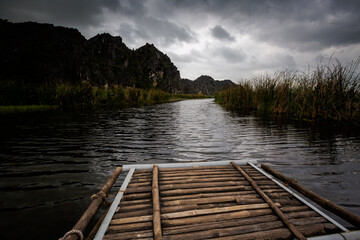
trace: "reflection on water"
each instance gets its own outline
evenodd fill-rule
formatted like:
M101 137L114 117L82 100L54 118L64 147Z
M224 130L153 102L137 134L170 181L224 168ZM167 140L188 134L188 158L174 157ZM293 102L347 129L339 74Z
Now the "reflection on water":
M305 186L360 215L360 196L359 185L360 163L360 134L352 129L336 129L331 126L294 123L279 120L265 121L252 116L241 116L228 112L208 99L206 100L192 100L144 107L110 111L63 113L42 113L7 116L0 116L1 135L0 140L0 192L1 196L0 209L1 230L6 230L8 235L4 239L56 239L72 227L90 201L89 197L99 189L115 166L130 163L157 163L183 161L253 160L274 165L274 168L289 176L296 178Z

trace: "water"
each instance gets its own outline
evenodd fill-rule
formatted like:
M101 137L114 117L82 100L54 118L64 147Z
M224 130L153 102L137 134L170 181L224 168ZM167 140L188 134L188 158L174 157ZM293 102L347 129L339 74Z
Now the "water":
M57 239L72 227L91 201L89 197L100 189L115 166L132 163L158 163L188 161L246 160L255 159L263 163L268 163L284 174L297 179L302 184L360 216L360 158L360 133L354 129L338 128L329 125L288 122L280 120L262 120L253 116L243 116L228 112L208 98L207 100L192 100L143 107L109 111L60 113L56 112L21 114L23 115L0 116L0 197L0 224L2 239Z

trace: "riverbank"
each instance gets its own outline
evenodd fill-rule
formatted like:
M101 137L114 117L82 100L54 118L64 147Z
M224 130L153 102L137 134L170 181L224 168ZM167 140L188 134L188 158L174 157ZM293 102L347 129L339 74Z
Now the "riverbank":
M262 115L277 114L284 114L289 117L294 119L309 120L319 119L330 120L356 122L360 122L360 75L359 70L360 58L350 64L345 66L339 61L335 61L327 65L318 65L314 71L308 74L301 72L282 71L271 76L267 75L259 76L249 80L245 80L237 86L224 91L218 92L215 97L215 101L220 104L231 110L247 113L254 111L258 114Z
M59 84L55 86L51 86L31 87L25 88L21 86L21 91L16 91L17 86L12 86L10 91L1 91L5 93L2 97L2 107L0 104L0 113L31 112L38 111L76 109L90 109L113 108L130 107L148 105L192 99L200 99L213 97L200 94L172 94L160 90L154 89L122 88L122 87L101 88L93 86L86 82L77 85L65 84ZM15 94L17 92L23 93L19 95Z

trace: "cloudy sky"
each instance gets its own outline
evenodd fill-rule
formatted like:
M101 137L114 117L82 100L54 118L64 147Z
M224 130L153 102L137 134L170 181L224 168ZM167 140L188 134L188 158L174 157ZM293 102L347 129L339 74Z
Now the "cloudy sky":
M236 82L262 73L272 73L278 70L289 69L308 69L308 66L313 66L322 58L327 60L331 55L347 63L360 56L360 0L297 0L291 1L277 0L157 0L0 0L0 16L13 22L34 21L77 28L88 39L99 33L107 32L113 35L121 36L127 47L137 49L147 42L152 43L160 50L168 55L179 69L183 78L194 79L203 74L212 76L216 79L231 79Z

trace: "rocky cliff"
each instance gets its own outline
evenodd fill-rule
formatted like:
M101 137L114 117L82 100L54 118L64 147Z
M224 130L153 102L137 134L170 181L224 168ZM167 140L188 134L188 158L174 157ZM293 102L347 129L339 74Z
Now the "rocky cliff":
M66 82L75 83L85 81L97 86L116 85L127 87L147 88L154 87L170 92L179 92L180 73L169 57L161 52L152 44L148 44L136 50L130 50L122 41L121 37L114 37L109 34L101 34L87 40L82 36L78 30L64 27L56 27L50 24L40 24L31 22L25 23L12 23L0 19L0 52L1 56L0 63L0 81L27 84L42 84L52 82Z
M143 88L157 88L172 93L197 93L213 95L218 91L234 85L230 80L218 81L208 76L202 76L194 81L186 79L180 79L180 73L169 57L161 52L152 44L147 44L135 50L129 49L123 42L121 37L114 37L107 33L99 34L88 40L76 29L61 27L48 24L41 24L32 22L22 23L12 23L0 19L0 83L3 87L1 91L6 92L9 86L22 86L26 88L36 87L55 83L79 83L85 81L96 86L116 86Z

